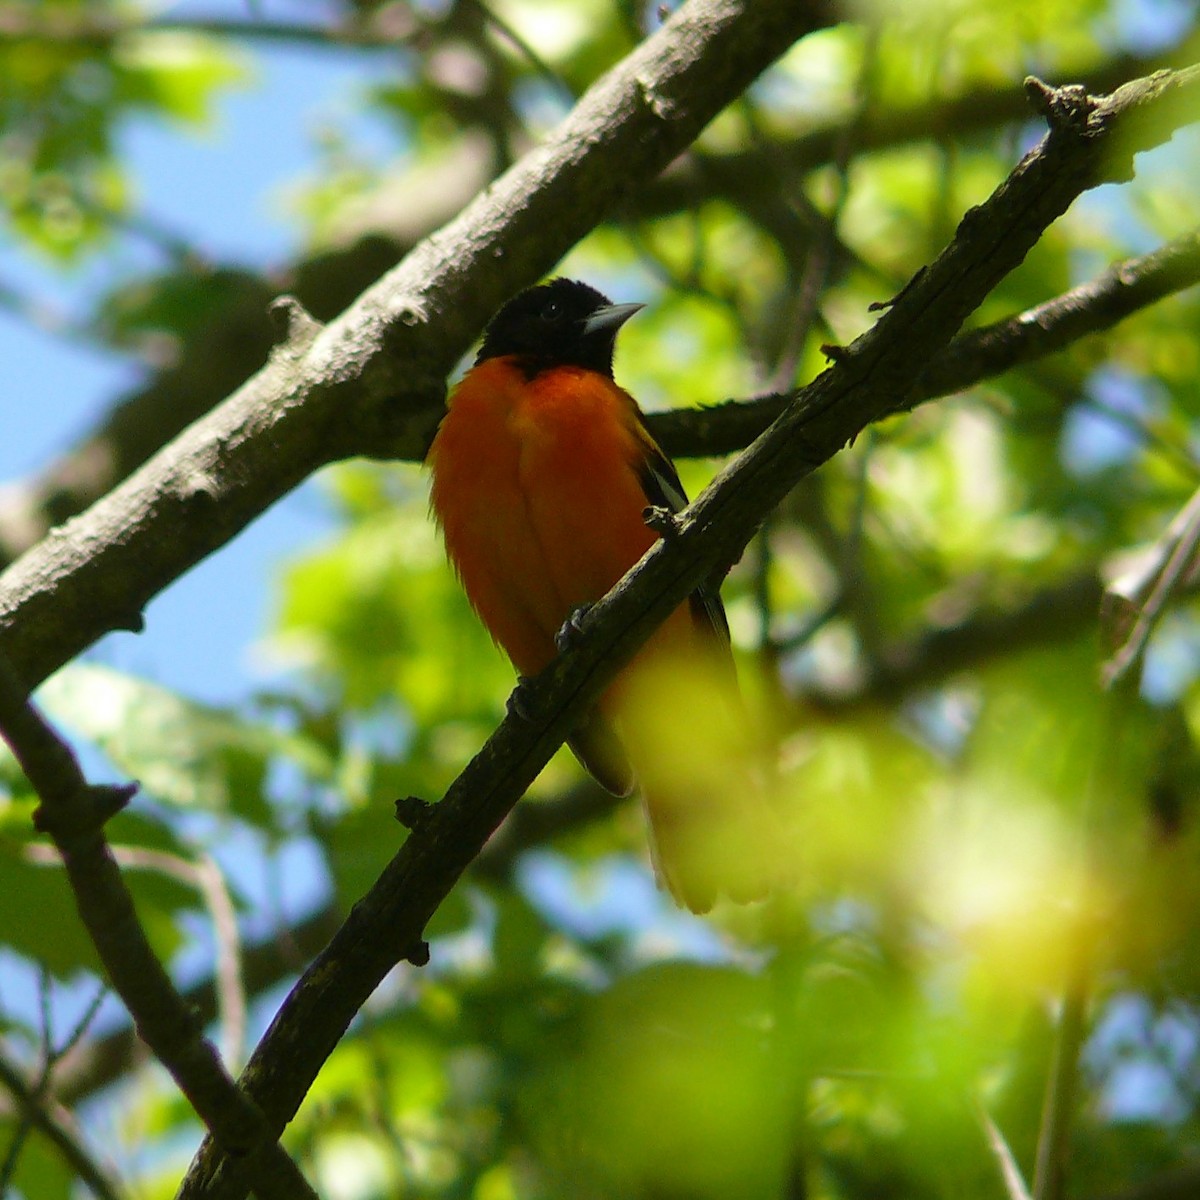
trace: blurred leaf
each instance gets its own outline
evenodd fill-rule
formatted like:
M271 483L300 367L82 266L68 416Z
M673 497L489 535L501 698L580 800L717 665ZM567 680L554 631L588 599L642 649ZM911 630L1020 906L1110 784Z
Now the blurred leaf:
M151 335L167 335L181 339L198 337L218 318L236 308L265 308L269 295L259 278L249 273L232 269L199 270L193 266L187 269L153 276L143 276L116 289L106 297L99 328L104 335L120 344L138 345L138 339Z
M339 899L347 909L370 888L407 836L389 807L382 805L367 805L341 815L325 832L331 868Z
M564 1180L598 1183L602 1194L638 1194L765 1197L777 1195L786 1165L786 1080L780 1076L771 1042L772 1021L766 993L756 979L737 972L675 964L651 969L622 981L588 1005L580 1025L524 1101L542 1146Z
M15 802L0 801L0 893L7 898L0 910L0 942L34 962L42 962L62 980L80 968L102 975L98 958L81 919L67 877L48 838L35 834L32 823L34 800ZM184 945L184 935L178 920L181 913L194 913L204 905L195 888L154 865L139 866L126 863L121 872L153 949L166 962ZM174 854L189 863L193 857L161 825L125 811L108 824L111 845L136 856L138 850L147 849Z
M30 862L25 855L26 841L0 834L0 893L6 898L0 908L0 942L31 961L42 964L59 979L69 979L81 970L103 975L98 958L78 914L73 896L64 871L59 866Z
M140 34L123 40L115 57L118 69L115 77L114 98L118 104L146 108L157 114L192 124L204 123L211 119L214 100L219 91L247 79L247 69L231 53L228 44L193 35L164 31Z
M13 231L42 252L68 261L112 232L113 218L122 214L128 191L122 163L115 148L123 122L135 111L197 124L209 116L216 93L242 78L244 73L228 50L207 39L175 33L140 34L108 40L102 32L90 37L89 22L106 23L108 4L48 3L33 6L13 5L16 28L20 30L23 14L41 34L6 37L0 45L0 140L7 159L0 171L0 198ZM59 20L66 35L55 37ZM78 24L79 37L70 36Z
M118 768L156 798L175 806L233 813L265 828L272 824L272 814L265 792L268 768L275 757L284 758L317 777L329 774L329 760L312 742L218 709L191 702L154 684L97 665L75 664L63 669L39 691L39 698L51 715L98 745Z
M1042 606L1067 581L1108 578L1165 529L1200 481L1200 344L1194 288L1046 358L881 422L785 497L726 585L744 695L765 755L766 833L750 851L748 776L686 671L675 671L639 721L649 785L670 790L692 816L721 801L707 859L779 865L787 883L766 901L691 919L650 883L639 804L589 806L516 870L479 869L431 919L432 963L392 973L339 1044L287 1133L287 1145L322 1191L345 1199L769 1200L998 1200L1002 1191L973 1107L981 1102L1030 1171L1065 964L1083 938L1097 955L1067 1188L1081 1197L1144 1181L1200 1145L1195 1051L1200 1039L1200 607L1181 595L1155 633L1140 696L1108 714L1097 682L1097 613ZM228 395L263 361L271 296L293 287L321 318L344 306L441 210L544 138L576 95L665 22L655 6L605 0L508 0L499 6L352 2L293 16L304 47L305 102L271 91L270 121L226 100L240 84L295 82L283 12L244 11L245 37L192 36L189 16L105 0L8 0L0 46L0 206L15 254L0 289L11 315L135 352L149 378L120 383L137 403L113 414L111 443L41 474L52 521L96 463L149 450L154 421L123 441L140 403ZM1009 109L1028 70L1059 83L1197 55L1195 6L1072 0L923 0L869 6L795 45L673 165L555 268L648 308L620 334L615 378L648 408L704 405L812 379L939 250L1042 130L1031 110ZM45 688L47 708L80 735L89 776L99 752L148 791L105 829L122 857L218 855L249 939L275 938L284 964L251 999L258 1026L298 968L288 931L294 895L351 906L405 841L390 802L411 793L434 802L502 716L514 673L482 629L445 561L419 467L359 460L322 472L327 539L299 549L279 577L269 647L281 672L244 712L214 708L101 666L72 667ZM1095 190L1064 215L972 317L974 325L1020 313L1200 224L1195 131L1138 160L1136 181ZM40 865L28 786L8 754L0 755L0 947L72 983L95 964L60 867ZM230 245L186 206L225 181L190 178L186 140L249 118L262 142L312 136L306 179L270 181L303 227L223 262ZM85 1113L107 1113L128 1191L172 1196L201 1131L188 1103L155 1072L129 1072ZM208 918L198 891L156 870L123 872L154 945L185 985L211 973ZM68 281L70 313L45 315L19 257L29 250L90 269ZM36 1044L38 999L4 983L0 1024L24 1045ZM35 1142L22 1162L24 1200L65 1194ZM532 801L557 804L580 774L563 752L534 784ZM176 176L138 178L149 128ZM277 877L299 839L316 881ZM260 173L231 171L236 222ZM679 473L694 495L719 465L688 460Z
M376 508L357 519L336 542L290 567L284 582L280 632L272 645L280 656L335 684L349 707L367 709L384 697L397 696L422 727L451 716L458 720L474 715L493 717L512 682L511 669L493 649L448 569L436 534L410 484L400 496L407 505ZM348 474L348 497L365 482L359 471ZM384 498L368 484L366 494L376 498L368 503L373 507Z
M30 1200L70 1200L73 1195L74 1172L68 1167L60 1151L39 1132L31 1132L22 1150L13 1181L17 1190ZM0 1124L0 1145L6 1149L14 1127L9 1121Z
M539 972L542 952L548 931L543 921L537 912L519 892L504 892L496 898L497 911L493 945L496 973L501 980L525 980Z

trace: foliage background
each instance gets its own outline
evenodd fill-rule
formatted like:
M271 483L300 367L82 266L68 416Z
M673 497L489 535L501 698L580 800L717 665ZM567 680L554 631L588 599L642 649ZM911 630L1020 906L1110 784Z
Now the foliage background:
M653 890L637 810L596 796L562 754L436 919L429 967L398 966L330 1060L285 1140L323 1196L943 1197L1006 1194L989 1127L1030 1180L1059 1011L1086 954L1086 1022L1067 1171L1072 1196L1155 1189L1200 1152L1196 772L1200 654L1194 605L1181 600L1156 632L1136 699L1107 708L1097 683L1099 585L1165 529L1196 487L1197 300L1186 291L1067 351L877 426L789 497L725 588L746 689L771 714L787 803L806 845L796 892L770 905L692 920ZM0 498L6 558L107 487L170 422L218 400L263 360L268 299L286 289L328 317L551 126L579 93L659 21L651 7L617 3L128 5L52 1L0 6L0 138L7 450L14 480ZM141 642L117 634L44 686L38 699L77 739L91 773L140 780L142 797L109 828L155 946L208 1019L235 1070L303 965L399 844L391 799L439 796L501 716L511 679L445 569L417 466L355 461L327 471L150 607ZM690 406L787 387L820 371L825 343L848 343L1005 174L1038 132L1020 105L1020 78L1123 80L1195 55L1195 5L1064 1L993 6L964 2L873 7L806 39L710 128L691 158L580 245L561 269L651 307L622 333L618 377L649 407ZM9 1090L41 1086L40 1104L122 1195L172 1195L202 1129L164 1074L134 1051L119 1004L100 996L96 964L60 873L29 827L33 798L8 761L0 810L0 1028ZM1197 136L1189 130L1140 163L1136 182L1086 195L990 299L981 321L1015 313L1197 227ZM0 1118L4 1181L29 1200L79 1191L70 1159L10 1103ZM825 154L805 153L805 136L832 124L845 131ZM715 464L680 464L695 491ZM142 396L135 422L106 415Z

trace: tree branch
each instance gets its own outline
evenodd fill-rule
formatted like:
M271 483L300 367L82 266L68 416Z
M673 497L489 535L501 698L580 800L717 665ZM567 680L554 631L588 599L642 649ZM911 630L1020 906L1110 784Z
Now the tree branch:
M1188 575L1195 569L1197 549L1200 544L1200 492L1199 488L1192 495L1148 553L1141 556L1140 569L1108 589L1105 599L1108 619L1108 633L1118 640L1102 668L1101 677L1106 688L1116 688L1140 673L1149 640L1168 603L1178 594Z
M1133 153L1163 142L1173 125L1187 121L1200 89L1200 68L1134 82L1103 99L1032 84L1051 131L990 198L965 216L951 245L898 296L874 328L840 352L834 365L808 386L765 434L724 470L680 516L676 535L658 543L617 586L582 617L577 642L525 688L524 703L510 713L438 803L429 807L423 819L288 997L243 1074L243 1084L274 1122L290 1121L322 1064L362 1004L397 960L422 958L424 926L453 885L616 671L700 582L734 561L760 521L799 480L909 395L926 363L949 342L963 321L1082 191L1112 178L1128 178ZM183 1184L180 1197L235 1197L242 1193L207 1140Z
M767 153L761 147L706 154L702 162L686 162L663 178L638 208L638 216L662 215L687 209L715 190L736 202L761 193L764 185L774 187L780 172L805 173L834 162L849 137L856 156L894 149L934 139L971 136L1032 119L1023 86L1008 84L992 86L980 85L955 95L937 95L932 100L904 105L881 105L859 116L839 116L772 145ZM1117 55L1101 63L1066 67L1093 95L1112 91L1129 79L1143 77L1163 67L1182 66L1169 52L1150 55Z
M255 997L291 975L297 974L326 944L341 923L341 915L333 904L329 904L269 940L247 947L242 958L242 982L248 996ZM145 1058L146 1052L134 1028L127 1027L81 1043L65 1056L52 1075L50 1092L64 1105L71 1107L119 1079ZM181 993L184 1002L200 1026L206 1026L219 1016L220 1008L219 981L215 976L198 982Z
M472 866L473 877L494 880L506 879L522 852L610 816L622 802L585 778L554 799L518 807ZM338 929L344 915L331 903L267 940L245 947L241 959L242 986L248 998L257 997L289 976L295 976L316 956ZM79 1044L62 1059L53 1072L50 1091L58 1101L70 1108L129 1073L146 1055L134 1029L127 1027ZM209 976L180 993L202 1027L220 1017L219 977Z
M1160 299L1200 283L1200 232L1189 233L1148 254L1119 262L1098 278L1022 313L956 337L920 378L907 406L964 390L976 383L1065 348L1075 340L1107 330L1121 320ZM730 401L710 407L650 413L649 422L656 437L674 457L724 455L742 448L768 427L788 403L791 393L763 396L749 401ZM423 447L432 429L430 425L418 443ZM56 628L49 628L47 638L56 637ZM227 356L216 353L216 362L225 361ZM132 517L121 520L122 526L132 521Z
M225 1072L213 1047L205 1040L148 942L103 831L103 824L129 800L133 787L89 786L70 747L32 705L8 663L0 657L0 730L41 801L33 819L39 829L50 834L60 852L79 913L111 982L135 1020L140 1034L169 1072L213 1135L263 1200L316 1197L253 1103Z
M521 853L609 817L623 802L585 778L554 799L518 807L472 866L472 877L496 882L507 879ZM332 902L268 940L247 946L242 954L242 984L248 998L255 998L299 971L322 950L339 927L344 916ZM145 1051L132 1026L81 1043L63 1057L53 1073L49 1092L62 1104L70 1108L124 1076L145 1059ZM209 976L180 993L202 1027L220 1017L219 977Z
M1101 582L1092 571L1083 571L1036 592L1023 602L1003 611L975 613L955 624L931 630L912 641L885 648L862 683L849 691L807 691L804 701L831 715L864 706L894 703L916 689L931 687L995 655L1055 642L1095 624L1103 592Z
M385 49L404 43L424 27L407 8L397 11L389 7L378 13L352 13L348 19L323 25L261 19L241 20L212 17L131 19L112 12L55 8L37 9L9 4L0 8L0 41L39 42L79 45L104 52L123 39L154 33L194 35L343 49L347 47Z

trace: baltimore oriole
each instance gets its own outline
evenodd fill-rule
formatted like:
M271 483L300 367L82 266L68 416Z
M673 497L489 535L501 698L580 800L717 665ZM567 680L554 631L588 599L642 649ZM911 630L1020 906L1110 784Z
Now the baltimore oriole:
M432 510L444 536L447 552L475 611L522 676L538 674L556 655L556 635L574 611L604 595L658 538L643 518L648 505L679 511L688 503L676 470L651 436L637 402L612 379L616 333L643 305L613 303L586 283L560 278L521 292L501 308L487 327L475 363L455 388L429 453ZM691 747L658 763L664 721L674 721L673 703L650 685L656 671L669 678L687 674L684 692L697 698L696 675L725 697L701 703L727 707L736 685L724 607L715 588L701 587L658 630L567 741L576 756L603 787L627 796L641 776L656 867L675 897L695 911L706 911L722 891L741 901L762 893L761 878L745 837L738 835L738 808L714 793L713 780L697 778ZM707 716L679 716L698 740Z

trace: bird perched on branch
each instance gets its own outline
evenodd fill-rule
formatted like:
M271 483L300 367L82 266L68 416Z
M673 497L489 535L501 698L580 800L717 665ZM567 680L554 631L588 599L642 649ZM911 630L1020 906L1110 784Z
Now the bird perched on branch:
M540 673L556 655L556 636L576 610L603 597L658 539L644 517L649 507L678 512L688 503L676 470L651 436L636 401L612 377L616 334L641 304L615 304L583 282L560 278L522 292L504 305L488 325L475 362L449 397L448 409L429 451L432 510L444 536L447 552L474 609L522 677ZM658 629L567 740L576 757L604 788L625 796L641 781L657 873L677 900L695 911L706 911L720 893L744 901L765 891L760 797L744 778L745 735L724 609L716 590L702 585Z

